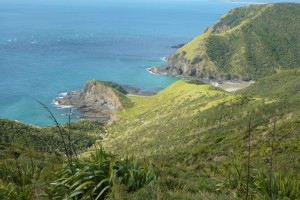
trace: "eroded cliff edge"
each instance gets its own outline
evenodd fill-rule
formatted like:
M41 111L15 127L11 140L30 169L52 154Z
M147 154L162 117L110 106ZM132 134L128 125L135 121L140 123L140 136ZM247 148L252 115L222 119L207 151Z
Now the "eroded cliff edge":
M101 122L111 122L116 120L115 112L118 112L132 106L133 104L130 99L126 97L127 91L121 86L115 83L109 81L105 81L91 80L86 83L84 87L81 91L68 92L65 97L55 99L55 101L61 105L69 105L79 110L81 114L79 118L85 118L94 119ZM131 88L126 88L133 90L132 86ZM136 88L137 92L139 90Z

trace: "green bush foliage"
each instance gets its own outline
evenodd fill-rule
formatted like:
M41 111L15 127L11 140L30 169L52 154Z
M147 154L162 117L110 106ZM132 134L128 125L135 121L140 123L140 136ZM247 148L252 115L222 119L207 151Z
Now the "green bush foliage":
M130 159L119 160L114 156L105 152L101 147L92 153L90 157L76 161L71 168L66 164L58 173L59 179L51 183L52 187L51 186L48 192L50 199L61 199L65 198L70 199L103 199L112 191L115 184L124 185L128 193L129 192L134 192L146 185L150 185L156 178L155 168L152 165L142 164L137 161L134 161Z
M0 119L0 144L11 144L20 147L29 147L36 151L41 152L47 152L51 153L57 150L61 152L63 151L62 146L62 142L56 127L46 128L38 127L21 123L6 119ZM74 145L77 150L83 150L90 147L94 144L97 139L101 138L101 135L105 133L103 126L97 122L93 121L82 120L82 121L71 123L71 139ZM68 125L64 124L65 129L68 129ZM1 148L0 151L1 154Z

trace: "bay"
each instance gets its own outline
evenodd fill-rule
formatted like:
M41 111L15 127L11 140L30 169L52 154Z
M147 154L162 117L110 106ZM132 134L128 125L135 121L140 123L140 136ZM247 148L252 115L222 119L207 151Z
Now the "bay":
M81 89L86 81L92 79L109 80L122 84L140 87L145 91L159 91L179 79L175 77L154 75L147 72L145 68L166 64L161 58L177 51L172 46L187 42L198 35L225 13L235 7L247 5L247 3L213 2L209 1L105 1L40 1L2 0L0 6L0 117L10 119L41 126L49 126L53 123L48 113L36 100L45 103L55 115L61 124L69 119L65 115L69 109L59 109L51 102L62 93ZM75 111L72 120L78 120L79 113Z

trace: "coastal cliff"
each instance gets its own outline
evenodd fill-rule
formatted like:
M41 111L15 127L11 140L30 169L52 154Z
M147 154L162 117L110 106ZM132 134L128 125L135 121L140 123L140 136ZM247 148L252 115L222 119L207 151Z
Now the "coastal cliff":
M82 91L68 92L65 97L55 99L55 101L61 105L70 105L78 109L81 113L81 118L86 118L95 119L102 122L116 121L115 112L121 111L128 107L132 106L132 102L126 97L127 91L121 86L112 82L106 81L99 81L93 80L87 82L84 87Z
M172 55L168 59L168 64L161 68L153 67L150 71L156 73L166 73L172 75L179 75L185 78L191 79L212 80L220 81L225 80L257 80L268 75L275 74L278 70L298 68L300 61L300 4L292 3L283 3L279 4L273 4L253 5L234 9L230 11L221 18L213 25L205 30L205 32L188 43L179 49Z

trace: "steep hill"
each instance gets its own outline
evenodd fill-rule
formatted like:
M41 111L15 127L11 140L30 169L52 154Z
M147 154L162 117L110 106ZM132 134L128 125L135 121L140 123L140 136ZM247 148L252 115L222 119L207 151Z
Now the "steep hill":
M165 68L169 74L178 74L188 78L207 79L233 79L256 80L267 75L274 74L277 70L284 69L290 69L299 67L300 59L300 4L292 3L282 3L278 4L272 4L254 5L233 9L226 14L199 36L195 38L180 49L168 59L169 65Z
M196 82L179 81L152 97L130 97L137 105L119 114L121 119L109 128L110 134L102 143L106 149L123 156L132 155L146 159L150 159L168 171L161 178L162 184L170 185L169 181L173 180L167 199L230 199L237 198L232 194L242 195L245 191L245 183L247 148L247 134L251 126L251 167L253 171L253 182L257 178L259 170L269 169L270 150L274 147L274 151L273 170L278 172L300 170L300 143L300 106L299 102L300 94L300 70L295 69L279 72L272 76L264 78L251 86L235 94L224 92L210 85L203 85ZM238 174L235 173L241 173L235 181L240 181L241 185L237 186L233 182L225 184ZM205 197L194 191L200 191L205 192ZM273 139L272 135L274 123L276 127ZM256 187L255 195L261 194ZM271 148L270 140L274 146ZM299 195L300 188L296 191ZM257 196L254 198L265 199ZM262 183L254 182L258 185ZM227 195L225 191L230 191Z
M105 139L104 145L121 154L129 152L134 154L146 156L161 155L165 154L172 157L172 153L176 152L176 159L180 159L178 152L186 151L190 155L194 150L197 152L206 152L210 154L205 156L201 155L201 159L213 159L213 156L220 153L226 155L231 150L240 146L251 114L253 119L252 124L259 134L267 130L273 118L276 118L282 122L277 125L284 125L285 119L288 123L299 120L300 114L300 106L298 102L300 95L298 88L300 87L300 70L288 70L263 79L249 87L235 94L229 93L221 90L210 85L199 85L192 82L178 81L153 97L130 97L137 105L119 114L121 120L111 127L112 135ZM188 160L187 156L184 160Z

